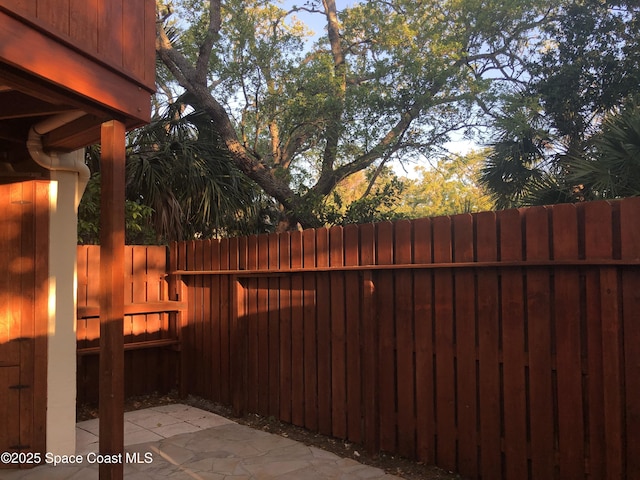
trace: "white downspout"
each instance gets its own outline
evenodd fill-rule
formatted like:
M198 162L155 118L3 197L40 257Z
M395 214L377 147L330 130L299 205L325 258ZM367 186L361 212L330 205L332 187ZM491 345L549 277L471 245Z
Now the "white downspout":
M77 241L77 209L91 173L85 162L84 148L70 153L44 152L42 139L44 135L85 115L82 111L72 111L51 117L33 126L28 133L27 148L33 160L42 167L50 171L49 241L48 314L46 451L58 455L72 455L76 453L76 433L75 422L76 400L76 342L77 269L76 265Z
M43 148L42 137L53 130L69 123L85 115L85 112L75 110L51 117L31 127L28 135L27 144L27 148L32 158L37 164L46 169L52 171L64 171L73 172L78 175L78 181L76 191L76 200L75 205L77 210L80 201L90 177L90 171L84 160L84 155L76 154L60 154L56 152L45 153Z

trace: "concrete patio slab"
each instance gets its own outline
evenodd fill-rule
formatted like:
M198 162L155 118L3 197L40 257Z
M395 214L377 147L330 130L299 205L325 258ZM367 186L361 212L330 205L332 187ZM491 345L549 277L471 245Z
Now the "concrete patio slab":
M178 404L151 408L125 414L125 454L123 458L125 478L129 480L154 480L158 479L187 480L325 480L329 479L352 480L392 480L400 478L385 473L380 469L361 464L351 459L342 458L332 453L279 436L238 424L218 415L185 405ZM78 465L44 465L28 470L0 470L0 480L94 480L98 479L98 420L77 423L77 450L83 461Z

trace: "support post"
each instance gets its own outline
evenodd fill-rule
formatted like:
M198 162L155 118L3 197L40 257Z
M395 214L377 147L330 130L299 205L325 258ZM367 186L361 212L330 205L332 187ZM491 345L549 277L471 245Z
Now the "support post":
M120 455L123 460L124 450L124 345L123 327L124 307L124 237L125 165L125 125L118 121L110 121L102 124L101 131L101 191L100 316L99 403L99 452L105 455ZM123 480L123 461L117 463L100 463L99 468L99 480Z

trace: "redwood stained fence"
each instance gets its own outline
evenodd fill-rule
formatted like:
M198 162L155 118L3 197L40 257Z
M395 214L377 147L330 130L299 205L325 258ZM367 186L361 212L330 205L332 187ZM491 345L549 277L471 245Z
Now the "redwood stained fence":
M127 246L125 250L125 317L124 325L125 343L125 392L127 396L146 394L153 392L165 393L177 386L180 360L178 349L180 333L176 327L183 304L168 300L167 261L167 248L159 246ZM99 317L99 274L100 246L79 246L77 251L78 279L78 309L77 332L78 363L77 378L77 397L79 403L98 401L98 395L100 322Z
M228 239L178 243L171 246L171 296L188 304L182 323L182 391L234 406L238 412L255 412L380 450L417 459L473 478L518 480L640 478L640 199L535 208Z

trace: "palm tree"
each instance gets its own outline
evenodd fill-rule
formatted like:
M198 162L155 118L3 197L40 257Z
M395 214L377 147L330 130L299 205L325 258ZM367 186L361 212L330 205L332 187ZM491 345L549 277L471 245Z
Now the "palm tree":
M602 143L603 137L598 135L603 117L607 111L619 109L630 95L637 94L640 81L638 38L638 10L633 2L622 0L613 9L607 1L587 0L583 2L562 2L559 11L539 32L548 41L544 49L529 58L527 68L530 78L511 95L505 95L504 111L494 116L496 129L500 134L483 173L483 182L495 196L498 207L505 207L580 201L604 195L621 195L602 182L611 181L621 187L620 181L604 175L607 171L600 171L600 179L594 178L598 165L580 160L592 157L592 152L599 151L600 161L613 162L605 157L605 150L612 148ZM629 177L629 156L615 167ZM611 128L606 134L614 141L617 134ZM595 191L590 191L589 183L594 183ZM590 179L582 178L589 171ZM600 142L599 148L595 148L595 141Z
M536 103L530 100L535 97L525 91L515 95L505 104L503 112L495 117L495 126L498 133L497 140L488 145L490 151L480 172L479 180L489 191L497 209L501 209L532 205L559 203L567 201L567 189L559 174L563 164L558 160L560 156L549 133L545 127L544 118Z
M574 172L571 177L574 183L581 183L589 193L592 199L620 198L640 195L640 106L633 101L629 106L614 114L609 115L604 121L600 132L593 137L590 143L589 155L582 158L573 159Z
M216 135L210 119L205 113L188 107L193 101L182 96L165 110L165 114L154 119L149 125L136 131L130 136L126 170L128 199L148 206L153 209L152 217L155 229L160 237L168 240L205 237L255 232L267 227L263 221L268 214L269 204L259 188L236 168Z
M165 242L176 240L256 233L263 233L272 229L270 219L277 216L276 206L247 176L242 174L229 159L228 153L219 141L207 115L188 106L185 97L180 97L152 119L151 124L129 133L126 166L127 240L134 243ZM87 149L87 161L93 174L79 211L80 241L84 243L96 243L98 238L100 178L99 145Z

